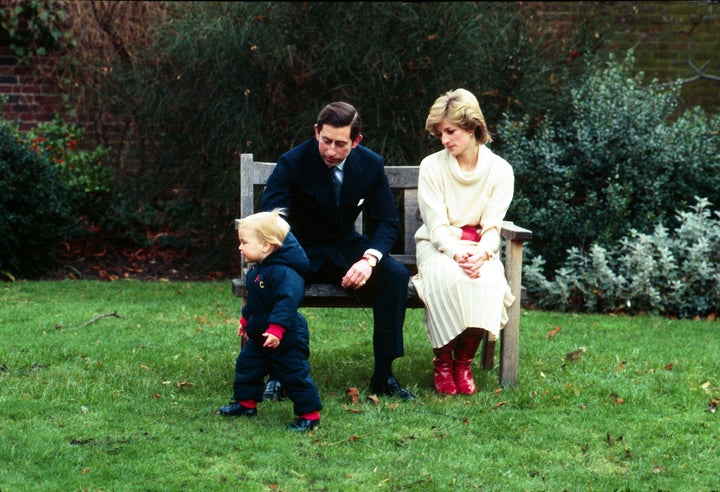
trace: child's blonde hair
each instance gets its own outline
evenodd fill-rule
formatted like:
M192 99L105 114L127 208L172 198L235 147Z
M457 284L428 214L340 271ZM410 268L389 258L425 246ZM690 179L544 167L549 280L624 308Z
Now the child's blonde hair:
M259 239L273 245L280 246L282 245L291 227L282 216L286 213L284 209L275 209L268 212L259 212L248 216L242 219L236 219L236 229L251 230L255 231Z

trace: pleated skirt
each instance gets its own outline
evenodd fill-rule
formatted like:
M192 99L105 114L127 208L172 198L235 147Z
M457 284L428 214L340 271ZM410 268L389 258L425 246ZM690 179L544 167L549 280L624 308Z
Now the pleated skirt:
M499 259L491 259L481 267L479 279L472 279L467 276L454 260L436 250L429 241L420 241L418 245L417 257L423 261L418 265L418 273L412 279L419 296L426 306L424 324L426 332L433 348L439 348L449 343L468 327L481 328L488 331L490 340L495 340L508 320L507 310L515 300L505 277L503 265Z

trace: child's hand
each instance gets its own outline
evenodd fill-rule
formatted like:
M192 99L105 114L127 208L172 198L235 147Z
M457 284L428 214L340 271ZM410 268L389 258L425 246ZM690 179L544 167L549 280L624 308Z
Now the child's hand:
M243 319L245 318L241 318L239 322L238 329L238 336L241 337L245 337L246 335L246 330L247 322Z
M280 340L278 337L267 332L266 332L261 335L266 338L265 343L264 341L263 347L274 348L278 347Z

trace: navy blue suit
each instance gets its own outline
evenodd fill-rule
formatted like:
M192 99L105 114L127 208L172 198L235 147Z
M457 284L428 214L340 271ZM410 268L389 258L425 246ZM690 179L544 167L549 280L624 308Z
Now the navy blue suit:
M344 167L344 176L338 205L336 204L331 173L320 156L317 139L311 138L282 155L268 180L261 202L261 209L266 211L278 208L286 208L291 228L310 260L310 271L305 277L308 283L323 281L339 285L344 274L370 247L384 255L374 270L367 284L357 291L361 299L372 303L374 316L373 346L376 359L390 361L404 354L402 330L404 322L409 273L404 266L388 255L399 234L399 220L381 156L360 144L349 152ZM358 233L353 226L361 210L374 231L370 237Z

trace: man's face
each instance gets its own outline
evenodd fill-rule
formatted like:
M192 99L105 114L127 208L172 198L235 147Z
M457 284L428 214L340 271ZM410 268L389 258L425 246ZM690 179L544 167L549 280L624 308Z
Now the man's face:
M339 127L335 127L325 124L320 130L315 124L315 134L319 144L319 152L324 162L329 166L337 166L349 155L350 151L358 145L362 139L362 135L358 135L353 142L350 137L351 126Z

